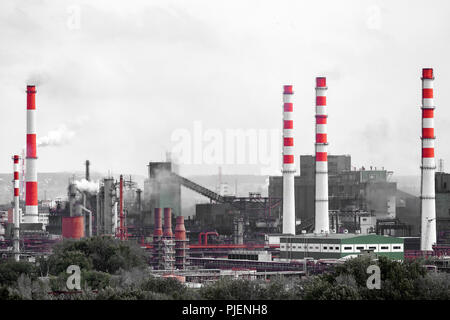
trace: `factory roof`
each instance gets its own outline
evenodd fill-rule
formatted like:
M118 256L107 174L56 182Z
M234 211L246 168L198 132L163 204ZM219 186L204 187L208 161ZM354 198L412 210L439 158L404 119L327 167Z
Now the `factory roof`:
M342 240L347 243L355 242L353 241L358 240L363 240L364 242L381 243L403 243L404 240L400 238L383 235L369 234L356 234L352 233L342 234L333 233L329 234L316 234L310 233L312 234L304 234L292 236L287 235L280 237L286 239L286 238L297 239L306 239L311 240L316 239L320 241L329 239L338 240Z

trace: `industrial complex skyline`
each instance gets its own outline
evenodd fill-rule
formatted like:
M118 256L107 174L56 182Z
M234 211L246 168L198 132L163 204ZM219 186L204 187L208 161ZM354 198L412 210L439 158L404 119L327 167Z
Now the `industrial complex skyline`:
M204 128L225 131L229 129L279 130L281 84L292 84L295 89L295 152L297 171L299 154L314 154L315 76L326 76L330 89L327 93L330 100L328 131L332 137L328 153L333 154L351 154L355 166L383 166L399 175L419 175L420 151L418 147L420 133L420 69L430 67L436 70L436 88L439 93L436 99L436 159L450 159L450 150L439 147L450 134L447 105L450 101L445 85L450 82L450 67L445 54L450 44L439 40L446 38L450 29L446 16L447 1L435 1L433 7L417 1L397 1L388 5L386 1L345 1L346 5L329 1L318 4L294 1L269 2L261 1L214 3L196 1L187 6L179 1L136 1L125 7L118 2L69 1L47 6L27 1L3 1L0 5L2 52L0 81L1 85L0 131L3 137L1 147L8 154L22 154L18 146L24 146L25 122L10 119L25 119L24 86L35 83L37 89L39 165L39 172L71 171L80 168L87 157L98 168L145 175L148 160L161 161L174 146L172 134L181 128L193 132L194 123L200 121ZM219 164L184 165L180 163L183 174L216 173ZM261 172L258 164L223 164L224 173ZM7 173L12 169L9 156L0 160L0 172ZM269 174L281 174L281 165ZM282 155L281 143L276 154Z

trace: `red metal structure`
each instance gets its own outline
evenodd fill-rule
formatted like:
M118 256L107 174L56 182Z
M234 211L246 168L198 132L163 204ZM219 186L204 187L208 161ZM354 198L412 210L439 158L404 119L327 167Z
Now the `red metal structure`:
M198 243L199 245L203 245L207 246L208 244L208 235L214 235L218 237L219 237L219 234L216 232L200 232L198 238ZM203 240L204 237L204 242Z
M167 238L171 238L173 237L172 226L172 209L170 208L164 208L164 220L163 237Z
M186 251L188 248L188 241L186 238L186 231L184 223L184 217L179 215L176 219L175 236L175 267L178 269L185 269L186 263Z

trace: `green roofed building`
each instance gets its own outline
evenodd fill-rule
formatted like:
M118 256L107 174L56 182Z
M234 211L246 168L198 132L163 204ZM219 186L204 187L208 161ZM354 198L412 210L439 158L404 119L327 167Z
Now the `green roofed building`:
M339 259L349 255L357 255L361 253L361 250L374 250L374 253L380 256L386 256L395 260L404 260L404 240L401 238L371 234L367 235L355 234L328 234L324 235L320 234L304 234L295 236L280 236L280 259L302 259L306 258L321 259Z

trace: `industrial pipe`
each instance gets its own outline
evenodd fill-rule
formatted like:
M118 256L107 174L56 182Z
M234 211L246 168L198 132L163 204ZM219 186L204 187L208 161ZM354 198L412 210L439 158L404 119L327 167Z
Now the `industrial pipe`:
M219 237L219 234L216 232L206 232L205 235L205 242L204 244L205 246L208 245L208 235L212 234L213 235L217 235L215 236Z
M202 232L200 233L199 233L198 237L198 241L199 245L202 245L202 241L203 243L202 236L205 234Z
M92 211L88 209L83 205L79 205L81 210L85 211L89 213L89 225L88 229L89 237L92 237Z

